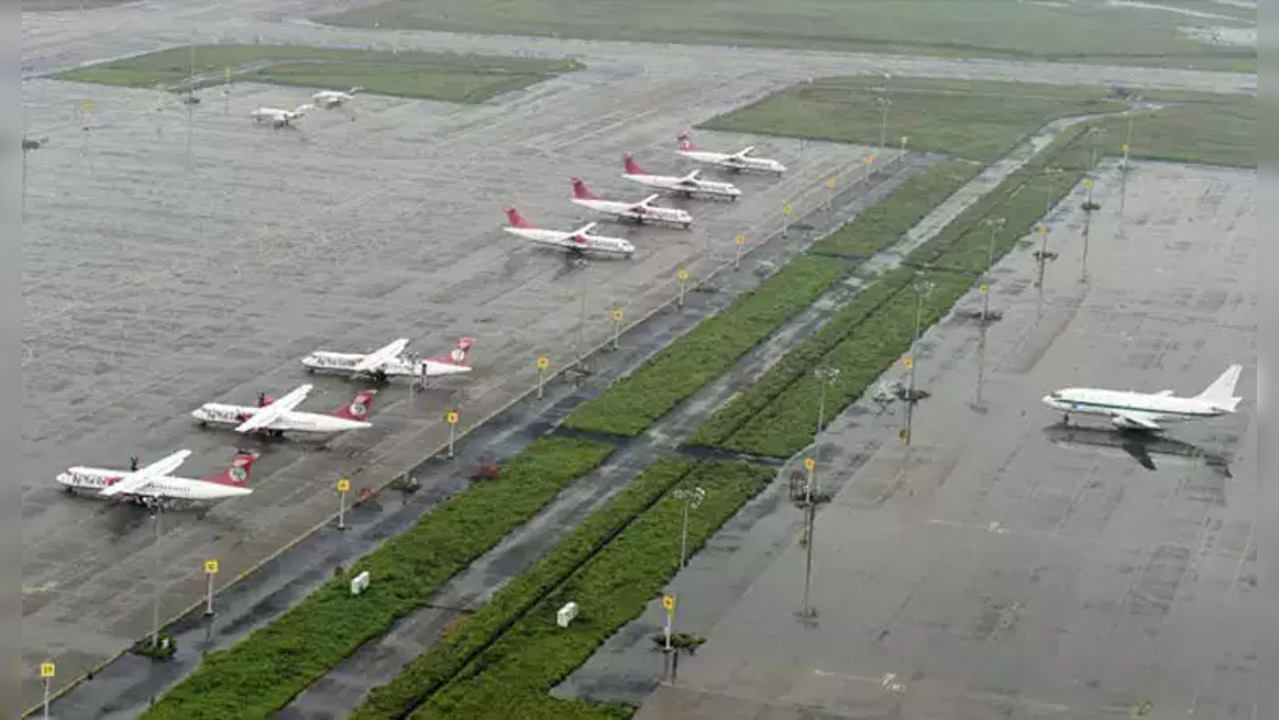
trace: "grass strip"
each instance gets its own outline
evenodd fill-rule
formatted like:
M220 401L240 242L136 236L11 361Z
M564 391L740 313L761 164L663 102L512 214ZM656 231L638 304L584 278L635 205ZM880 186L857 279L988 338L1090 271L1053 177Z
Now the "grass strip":
M328 582L287 613L230 648L210 654L193 674L165 695L141 717L148 719L211 720L266 718L286 705L292 698L368 640L385 633L396 619L421 606L446 580L496 544L506 533L530 519L566 485L601 463L614 450L610 445L577 439L541 437L504 466L501 480L480 483L445 500L407 531L391 539L357 563L345 575ZM367 569L373 582L364 594L355 598L349 594L349 578Z
M142 88L186 89L195 75L194 89L220 85L229 81L344 90L358 85L371 94L474 103L584 66L575 60L488 56L462 53L398 52L314 47L299 45L230 45L178 47L64 71L56 77L63 80Z
M754 291L740 296L725 310L703 321L691 331L655 355L633 373L615 382L600 395L583 404L563 422L565 427L635 437L655 421L723 372L790 318L809 306L837 281L853 269L853 263L824 257L797 256Z
M350 716L353 720L390 720L403 717L458 674L467 663L610 541L696 467L697 461L683 458L665 458L650 465L604 508L593 513L527 571L504 586L474 614L465 618L442 639L408 665L388 684L375 688L364 703Z
M613 706L590 706L549 697L548 691L586 661L606 639L641 613L678 569L683 504L668 494L632 522L585 565L543 599L465 668L464 672L410 715L416 720L439 718L519 718L555 720L576 717L627 717L632 710ZM688 544L690 553L698 550L716 530L768 484L777 472L772 468L737 462L700 462L680 485L704 487L707 496L698 509L689 515ZM556 626L556 611L570 600L579 603L580 614L567 629Z
M1121 112L1129 106L1134 94L1124 88L1090 85L1067 86L996 81L980 81L925 78L885 78L864 76L822 78L790 86L751 104L716 117L700 127L753 134L816 139L878 146L882 132L890 146L896 146L901 136L908 136L911 149L934 151L991 162L1046 123L1059 117ZM1256 167L1258 150L1259 105L1256 95L1150 90L1139 93L1147 108L1135 114L1130 142L1127 116L1114 116L1096 123L1099 132L1090 140L1099 154L1120 155L1126 141L1134 158L1218 165Z
M869 257L891 246L945 199L982 171L982 165L959 159L946 159L905 183L884 200L872 206L835 232L813 245L814 252L862 257Z
M919 271L907 265L893 270L863 291L828 324L830 335L817 334L787 355L755 385L724 407L694 433L689 442L773 457L789 457L813 442L820 386L810 370L820 365L839 368L841 374L825 395L828 418L859 398L879 375L909 349L914 335L916 312L922 313L921 329L937 322L972 287L976 275L986 270L991 236L982 219L1003 216L1006 225L995 233L994 258L998 261L1043 215L1045 202L1052 204L1064 197L1082 177L1090 152L1085 143L1090 127L1081 124L1064 132L1049 147L960 214L935 237L908 256L907 263L968 272ZM931 282L935 288L920 302L914 282ZM834 343L839 327L848 331Z

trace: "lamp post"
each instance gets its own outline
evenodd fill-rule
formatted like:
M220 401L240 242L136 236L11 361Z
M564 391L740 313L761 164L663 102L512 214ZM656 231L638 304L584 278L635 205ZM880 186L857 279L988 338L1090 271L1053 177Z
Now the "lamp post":
M892 105L891 100L885 97L880 97L876 99L881 109L881 129L879 145L879 152L883 153L886 143L886 124L888 108Z
M916 386L917 349L922 329L922 317L924 301L931 293L936 285L931 282L916 282L914 286L917 293L917 309L914 336L911 346L909 358L910 362L907 398L906 427L903 439L908 446L911 440L913 421L913 409L917 401Z
M828 385L833 385L838 378L840 372L838 368L826 366L815 369L814 374L820 385L817 430L818 434L824 429L825 419L825 399L826 389Z
M993 267L996 238L998 233L1006 223L1006 219L1002 217L987 217L981 222L990 228L987 269L985 274L986 278L984 285L982 313L981 318L984 323L988 320L990 275Z
M687 538L690 510L696 510L704 500L706 495L704 489L699 486L690 489L678 488L672 494L676 500L684 503L683 519L681 532L680 569L686 566Z

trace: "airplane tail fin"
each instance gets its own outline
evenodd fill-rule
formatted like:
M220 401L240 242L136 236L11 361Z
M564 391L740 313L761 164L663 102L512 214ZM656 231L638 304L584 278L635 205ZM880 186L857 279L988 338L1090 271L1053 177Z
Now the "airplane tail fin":
M469 353L475 342L474 338L465 337L458 340L454 347L450 352L438 355L429 359L435 362L463 367L467 366L469 358Z
M1242 365L1235 364L1228 367L1218 378L1194 399L1213 404L1232 413L1242 399L1233 395L1235 387L1242 371Z
M224 471L205 476L203 480L210 482L236 487L247 487L249 483L251 468L256 459L260 458L260 453L250 450L238 450L231 466Z
M572 183L574 191L574 196L578 199L597 200L600 198L593 193L581 179L577 178L572 178Z
M678 137L679 145L679 149L685 151L695 151L698 149L691 140L691 136L688 131L683 131Z
M515 207L506 207L506 213L511 226L519 228L533 228L533 226L525 219L523 217Z
M367 389L358 393L350 403L339 408L331 413L334 417L362 422L367 421L372 401L377 392L373 389Z
M630 175L643 175L647 174L634 160L631 155L627 154L623 156L623 161L626 173Z

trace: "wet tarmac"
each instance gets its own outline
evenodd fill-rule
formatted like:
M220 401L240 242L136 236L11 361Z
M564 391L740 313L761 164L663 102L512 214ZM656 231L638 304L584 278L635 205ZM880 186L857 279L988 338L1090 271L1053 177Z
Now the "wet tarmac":
M904 422L903 408L863 401L840 417L819 439L819 489L835 495L817 514L810 598L817 617L802 620L805 551L799 542L804 522L782 482L748 505L670 585L681 601L675 629L710 638L694 655L681 657L674 683L663 684L666 663L647 638L662 628L662 611L656 602L556 690L557 695L646 702L636 718L859 717L926 718L1180 716L1257 718L1257 583L1255 411L1256 253L1254 171L1139 163L1128 179L1121 225L1118 173L1112 164L1093 190L1102 207L1093 219L1086 282L1082 282L1082 214L1074 198L1050 216L1050 247L1062 254L1048 270L1043 299L1033 286L1037 267L1028 247L1012 253L997 268L991 301L1003 319L985 328L962 314L981 305L975 292L923 340L917 382L932 394L917 407L909 449L896 437ZM1231 361L1246 367L1236 393L1246 398L1236 416L1173 426L1159 439L1114 430L1103 420L1083 418L1066 427L1038 398L1068 384L1198 393Z
M567 202L569 176L578 175L609 195L640 197L641 189L617 178L620 153L630 151L658 172L683 167L669 150L674 132L809 75L887 67L946 75L1029 76L1056 83L1106 78L1171 87L1255 88L1255 77L1176 71L962 62L688 48L677 58L659 46L395 33L400 47L585 55L590 68L475 107L361 96L352 121L342 113L315 113L290 132L254 126L245 116L255 106L302 101L305 91L237 83L228 99L211 90L197 107L157 103L157 92L26 79L23 88L29 133L50 141L30 156L26 171L23 388L24 672L46 658L59 661L59 684L113 656L150 628L150 599L157 583L163 592L162 618L174 617L201 597L203 560L220 558L222 585L326 520L333 513L332 481L347 474L359 489L382 484L446 442L442 411L457 406L468 429L532 387L532 358L545 353L561 368L575 352L581 287L587 289L588 319L583 346L605 342L611 330L607 311L622 305L635 320L671 297L679 265L698 276L732 255L732 237L780 226L780 204L820 203L824 178L854 168L866 149L707 133L706 143L756 144L795 169L786 179L742 178L746 197L737 204L690 203L698 224L694 233L617 227L641 248L631 263L595 263L581 273L500 233L502 205L514 203L539 224L562 226L586 218ZM255 468L253 500L222 504L198 520L188 514L167 514L163 541L156 547L144 513L58 494L51 477L71 463L123 466L129 456L158 457L182 446L196 451L183 473L195 475L224 465L242 437L192 428L185 413L207 400L250 403L260 389L279 393L308 380L295 361L309 350L372 347L403 334L422 352L442 352L460 335L477 336L476 374L414 396L394 385L377 396L372 429L316 447L300 443L271 444ZM194 27L219 27L217 40L386 44L386 33L325 28L287 19L319 4L233 1L195 6L156 2L82 13L24 14L24 71L27 75L190 41ZM360 385L322 377L305 408L324 411L348 400ZM38 698L37 683L25 673L24 703ZM693 56L735 60L711 65L690 63Z
M248 122L247 111L290 92L238 85L227 115L214 101L196 109L189 175L185 120L177 111L156 112L154 92L98 88L89 132L63 118L85 88L51 81L29 81L31 125L51 138L28 165L27 234L24 244L24 618L27 665L52 656L69 678L111 656L148 630L156 551L144 514L59 494L51 478L70 464L124 465L131 454L153 459L185 446L196 452L183 471L198 474L225 464L242 437L194 428L186 413L206 401L251 403L260 390L278 394L307 381L317 386L304 408L325 411L345 403L361 386L341 379L304 375L297 360L312 349L369 349L404 335L422 352L441 352L460 336L476 336L475 373L413 396L401 384L386 388L375 398L371 430L335 439L324 449L301 443L272 443L255 466L253 501L224 503L200 520L174 515L161 550L166 619L199 599L202 561L218 557L229 581L333 513L332 482L347 474L360 489L388 481L446 442L445 411L456 405L467 429L534 386L534 358L545 353L559 369L576 356L582 288L588 305L583 347L607 341L614 307L636 320L676 294L678 266L699 278L732 257L734 237L780 226L782 201L812 206L825 178L856 165L865 148L809 145L801 160L796 143L759 142L796 171L785 179L741 178L747 196L738 203L686 202L698 221L693 232L603 225L640 246L635 259L574 269L558 254L536 251L501 233L503 204L514 203L539 225L568 227L586 218L567 202L570 176L579 175L610 196L642 196L617 176L620 153L630 148L656 169L680 167L667 157L668 135L700 103L706 118L734 104L691 83L651 76L618 86L615 73L584 71L481 108L364 97L354 123L337 113L314 115L297 131L274 131ZM649 113L630 125L623 100L646 95ZM729 96L758 81L744 77L723 86Z

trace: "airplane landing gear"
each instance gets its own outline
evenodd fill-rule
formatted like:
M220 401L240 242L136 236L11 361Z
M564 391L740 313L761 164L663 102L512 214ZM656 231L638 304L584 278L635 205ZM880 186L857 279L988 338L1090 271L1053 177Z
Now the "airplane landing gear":
M1063 417L1062 422L1063 426L1070 426L1070 417L1068 412L1065 413L1063 413Z

